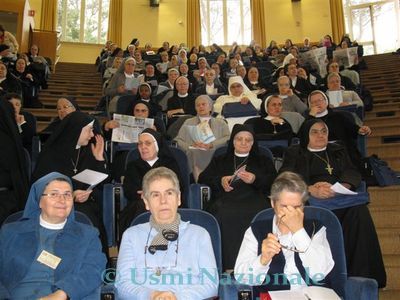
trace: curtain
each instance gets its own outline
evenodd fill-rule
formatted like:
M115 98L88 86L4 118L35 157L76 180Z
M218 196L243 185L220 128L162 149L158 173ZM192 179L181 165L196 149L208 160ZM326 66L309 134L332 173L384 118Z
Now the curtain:
M109 13L108 26L107 39L112 41L112 42L117 44L120 48L122 45L122 1L124 0L111 0L110 2Z
M187 45L189 49L193 46L198 46L201 42L201 34L200 11L200 5L199 0L188 0L187 3Z
M251 4L252 26L252 39L256 41L256 43L262 46L263 47L265 47L266 41L265 15L264 8L264 0L251 0L250 4Z
M56 30L57 16L57 1L53 0L43 0L42 3L41 12L40 29L43 30L54 31Z
M330 0L331 21L332 25L332 37L335 43L339 43L342 37L345 32L345 23L344 18L343 5L342 0Z

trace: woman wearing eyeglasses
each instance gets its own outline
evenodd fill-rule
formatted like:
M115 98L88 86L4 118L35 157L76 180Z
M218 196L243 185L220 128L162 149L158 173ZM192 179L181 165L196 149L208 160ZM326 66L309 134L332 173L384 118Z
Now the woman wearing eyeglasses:
M106 260L102 252L97 230L90 226L75 221L72 185L69 178L59 173L53 172L41 178L32 185L22 218L15 222L3 225L0 234L0 269L6 271L0 273L0 299L60 299L93 299L99 296L98 289L102 283L101 274L105 268Z
M317 206L319 201L328 206L329 201L333 205L329 207L338 218L342 225L347 265L347 271L350 276L358 276L372 278L377 280L379 287L384 287L386 283L386 276L377 234L368 208L361 195L354 198L353 202L342 198L338 199L332 187L336 182L349 189L355 191L361 183L361 176L349 156L345 147L335 143L328 143L329 130L327 125L321 119L312 119L304 122L299 135L301 144L289 147L285 154L281 172L288 171L296 172L302 176L307 184L310 195L315 199Z
M271 205L275 211L275 215L271 222L264 221L254 222L246 232L236 261L234 273L236 278L242 282L252 285L262 285L262 287L254 289L255 293L261 290L270 291L277 290L298 289L308 285L322 285L324 279L332 269L334 265L330 247L326 235L326 228L317 222L304 218L303 207L308 198L307 185L298 174L290 172L284 172L276 178L271 188ZM287 280L283 280L282 274L286 276ZM307 269L308 279L304 276ZM270 279L263 283L267 276ZM312 282L315 278L318 282Z
M144 130L143 130L138 139L138 148L140 157L137 159L129 162L124 173L123 188L125 197L128 199L128 204L121 213L121 232L129 226L134 217L145 211L145 208L142 199L142 180L146 173L152 169L163 166L168 168L175 172L179 178L181 178L180 171L178 164L161 134L149 128ZM183 190L183 186L181 184L181 190Z
M204 228L182 221L177 210L181 203L181 194L178 179L175 173L166 167L159 167L149 171L143 178L142 198L146 208L151 213L149 222L131 227L124 232L119 253L117 269L118 279L115 284L118 292L118 299L156 300L203 299L215 297L218 291L218 277L215 258L209 234ZM210 278L206 273L212 274Z

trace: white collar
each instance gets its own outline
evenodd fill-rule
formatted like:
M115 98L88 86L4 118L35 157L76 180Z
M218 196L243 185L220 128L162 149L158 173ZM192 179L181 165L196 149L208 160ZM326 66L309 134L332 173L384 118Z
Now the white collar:
M268 115L265 117L265 119L270 121L276 118L277 117L275 117Z
M311 152L319 152L327 150L326 149L326 145L324 148L320 149L316 149L309 147L306 148Z
M127 74L125 71L124 73L127 79L128 78L134 78L135 77L133 72L133 74Z
M288 95L280 95L278 96L282 99L284 99L288 98Z
M324 112L316 114L316 116L315 117L319 118L327 115L328 114L328 110L326 109Z
M144 102L150 102L150 99L145 99L141 98L140 100Z
M58 230L63 229L67 221L67 219L65 219L65 221L61 223L56 224L50 223L44 220L41 214L39 219L40 221L40 226L41 226L47 229L54 230Z
M199 115L200 122L208 121L207 122L211 119L211 116L205 117L200 117Z
M151 167L155 164L158 159L158 157L154 158L156 159L146 161Z
M183 98L187 97L188 95L188 93L183 94L183 95L178 93L178 97Z
M250 81L250 83L254 85L259 83L257 82L259 81Z
M235 151L234 154L235 156L240 157L245 157L249 156L249 153L241 154L240 154Z

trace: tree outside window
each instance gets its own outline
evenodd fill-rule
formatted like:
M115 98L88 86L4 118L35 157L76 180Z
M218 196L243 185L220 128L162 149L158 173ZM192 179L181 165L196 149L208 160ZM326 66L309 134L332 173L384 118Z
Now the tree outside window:
M110 0L58 0L57 15L57 30L62 33L61 41L99 44L104 44L107 37L108 22L109 4Z

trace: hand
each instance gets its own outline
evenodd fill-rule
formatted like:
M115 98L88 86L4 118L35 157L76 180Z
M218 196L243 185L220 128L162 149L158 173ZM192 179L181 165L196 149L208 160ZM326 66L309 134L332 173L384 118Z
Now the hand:
M233 190L234 189L230 186L230 182L233 176L225 176L221 178L221 184L225 192L229 192Z
M255 180L256 176L252 173L244 170L243 171L239 171L237 174L240 179L244 182L248 184L252 184Z
M150 127L152 128L150 129L154 129L152 130L157 131L157 129L155 125L154 125Z
M245 105L250 101L248 97L245 96L241 98L240 103L244 105Z
M150 299L153 300L177 300L177 299L174 293L167 291L155 291L151 294Z
M292 89L290 88L289 87L287 94L289 96L293 96L293 94L294 94Z
M285 206L287 207L283 207L280 211L279 221L281 225L279 226L284 226L288 229L293 233L295 233L301 229L303 228L303 224L304 214L303 210L299 207L296 208L292 206Z
M83 203L87 201L89 197L92 192L92 190L86 190L88 191L82 190L76 190L73 192L74 200L74 201L79 203Z
M207 144L200 142L194 142L193 145L195 147L203 149L208 150L212 148L212 144L210 143L211 144Z
M114 120L109 120L111 121L106 122L104 127L105 131L109 131L111 129L118 128L120 126L118 121Z
M369 127L364 125L365 126L361 126L358 131L359 134L364 135L370 135L372 131L371 130Z
M313 185L309 186L309 191L312 196L317 198L324 199L330 198L334 196L335 194L331 189L332 184L325 182L318 182Z
M42 297L38 300L66 300L68 297L66 293L62 290L57 290L57 291L44 297Z
M318 114L319 108L316 106L314 106L310 108L309 115L314 116L314 117Z
M339 106L347 106L351 105L351 103L344 101L340 103Z
M277 238L274 234L270 233L266 236L268 237L262 241L261 254L261 256L260 261L262 265L266 265L271 261L273 257L281 251L281 246Z
M136 95L137 91L137 88L132 88L131 91L132 94L135 95Z
M21 115L17 114L16 116L15 114L16 122L19 126L20 125L24 123L25 121L24 115Z
M285 123L283 119L278 117L275 118L269 121L273 124L276 125L280 124L278 125L283 125Z
M119 87L118 85L117 92L120 93L125 93L125 86L124 85L120 85Z
M172 110L168 110L167 113L168 118L174 117L173 116L174 114L183 113L184 113L184 110L182 109L174 109Z
M96 144L91 144L91 148L93 156L99 161L104 161L104 140L102 136L98 134L95 135Z

